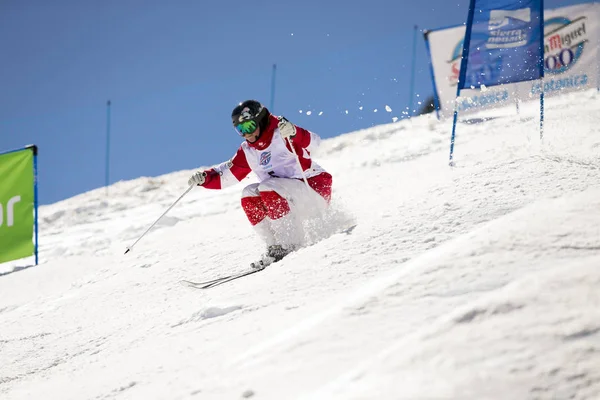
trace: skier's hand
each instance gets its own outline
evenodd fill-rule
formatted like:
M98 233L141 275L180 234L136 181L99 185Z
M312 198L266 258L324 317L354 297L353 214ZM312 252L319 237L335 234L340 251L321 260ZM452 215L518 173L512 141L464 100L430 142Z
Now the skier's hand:
M286 139L294 137L296 134L296 129L295 125L288 121L285 117L281 116L277 118L279 121L278 126L281 136L284 140L285 141Z
M198 171L192 175L188 181L188 185L196 185L201 186L205 183L207 174L203 171Z

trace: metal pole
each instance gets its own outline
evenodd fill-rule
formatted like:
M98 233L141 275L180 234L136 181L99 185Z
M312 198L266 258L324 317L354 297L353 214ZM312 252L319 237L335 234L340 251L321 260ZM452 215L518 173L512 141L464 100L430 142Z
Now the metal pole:
M544 1L542 0L540 2L540 11L541 15L539 17L540 21L540 33L542 36L540 40L540 51L539 68L539 72L541 77L541 81L542 89L540 95L540 140L543 141L544 131L544 99L545 83L544 79L545 75L544 54L544 41L543 37L544 27Z
M459 76L457 84L457 89L456 98L454 102L454 111L452 132L451 139L449 163L450 167L455 165L453 158L455 143L457 118L459 109L458 104L458 100L460 96L460 92L463 87L466 80L467 61L468 59L470 46L472 25L474 17L475 1L477 0L471 0L470 2L465 35L463 45Z
M435 80L435 76L432 63L431 51L429 43L428 36L432 31L425 30L423 33L425 41L426 50L428 55L430 73L431 77L434 94L434 105L437 119L440 120L440 115L439 113L440 109L439 96Z
M274 110L275 92L276 74L276 64L273 64L272 70L271 89L271 96L270 109L269 109L273 114Z
M105 174L105 178L106 196L108 196L108 188L110 180L110 171L109 167L110 157L110 116L111 102L109 99L107 102L107 115L106 138L106 151Z
M542 86L542 90L540 94L540 140L543 140L544 128L544 79L542 76L541 82Z
M449 165L453 167L455 164L453 159L454 155L454 151L456 132L456 128L458 112L458 99L460 91L460 88L457 93L457 99L455 99L454 104L453 124L452 129L450 147Z
M287 137L287 141L296 159L297 165L304 181L306 186L310 193L312 190L307 180L306 174L305 173L301 165L299 157L294 147L291 139Z
M135 245L156 225L180 200L196 186L197 185L193 184L188 187L188 188L162 215L139 237L132 245L126 248L125 254L132 250Z
M34 226L35 248L34 247L35 255L35 265L39 265L39 247L38 240L39 236L38 211L38 203L39 205L38 196L38 178L37 161L38 149L36 145L30 145L26 147L31 149L33 154L33 164L34 186Z
M287 137L287 142L292 150L292 151L295 156L297 164L305 184L309 193L315 194L320 197L320 194L315 190L310 187L307 177L303 169L301 164L300 159L293 145L292 139L288 138ZM321 213L321 215L323 215L324 209L323 209L319 207L318 209ZM318 201L318 197L316 197L314 201Z
M414 24L413 41L412 58L411 77L409 93L409 116L413 115L415 110L413 110L414 102L413 103L414 97L415 72L416 54L416 48L417 34L418 26Z

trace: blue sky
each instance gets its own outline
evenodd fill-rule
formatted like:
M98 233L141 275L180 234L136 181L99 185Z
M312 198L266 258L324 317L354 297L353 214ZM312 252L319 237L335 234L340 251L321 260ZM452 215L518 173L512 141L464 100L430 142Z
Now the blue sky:
M3 0L0 4L0 88L0 152L35 143L39 148L39 196L44 205L105 185L107 100L111 101L110 182L211 165L231 158L241 141L231 126L229 113L238 102L254 97L270 107L272 66L277 65L274 112L326 138L391 121L393 116L401 117L409 103L413 32L415 23L422 30L464 23L469 1L432 0L420 2L395 1L343 2L316 1L290 2L257 1L249 2L105 0L93 1ZM415 103L433 93L422 34L418 35L415 63ZM575 1L545 1L546 9L579 3Z

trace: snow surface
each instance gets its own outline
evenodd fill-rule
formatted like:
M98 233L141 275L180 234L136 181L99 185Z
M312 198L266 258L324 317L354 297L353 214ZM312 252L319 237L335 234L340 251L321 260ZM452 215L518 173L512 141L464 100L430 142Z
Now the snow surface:
M538 103L522 104L520 116L513 108L490 112L457 125L456 168L447 167L450 125L425 116L343 135L324 141L315 159L334 175L334 208L339 218L329 221L337 229L354 221L358 224L350 234L338 233L297 252L264 271L204 292L180 285L180 279L204 280L243 269L264 250L239 207L239 195L246 182L224 191L192 190L127 256L122 254L185 190L190 171L117 183L109 188L110 198L102 188L40 209L40 266L0 276L0 399L26 399L490 399L599 399L600 391L600 97L596 90L547 100L544 141L539 141Z

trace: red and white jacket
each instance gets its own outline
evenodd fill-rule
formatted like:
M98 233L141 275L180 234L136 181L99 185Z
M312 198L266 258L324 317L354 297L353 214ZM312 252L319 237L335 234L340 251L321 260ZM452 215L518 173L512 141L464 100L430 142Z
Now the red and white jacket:
M206 181L202 186L209 189L223 189L241 181L253 170L261 182L271 177L303 179L297 164L296 158L289 145L281 136L278 127L279 120L274 115L269 115L268 123L258 140L253 143L244 141L232 159L206 171ZM310 152L318 146L321 140L318 135L300 127L296 126L296 134L291 140L307 180L326 171L311 159Z

